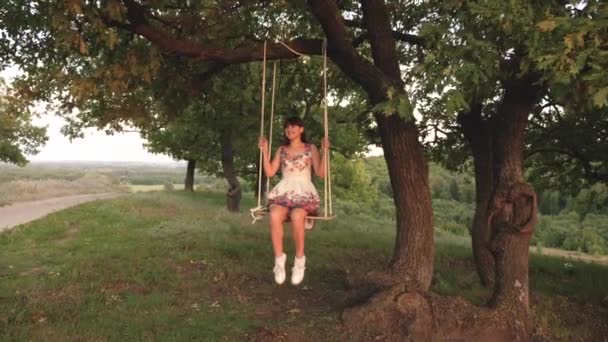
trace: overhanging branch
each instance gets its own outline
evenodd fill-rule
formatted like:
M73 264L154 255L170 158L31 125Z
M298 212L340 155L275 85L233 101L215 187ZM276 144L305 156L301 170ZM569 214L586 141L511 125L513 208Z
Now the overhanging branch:
M328 40L328 54L334 63L356 82L360 84L368 94L378 101L384 99L390 86L388 79L379 69L365 60L362 56L358 54L348 37L343 18L335 1L319 0L308 0L311 11L320 23Z
M132 0L122 0L127 10L128 24L103 18L107 25L130 31L144 37L167 54L191 58L197 61L214 61L226 64L236 64L263 60L263 42L259 42L246 46L233 49L207 48L192 40L176 37L156 28L148 22L148 10L142 5ZM307 39L299 38L283 43L294 50L307 55L320 55L322 51L322 39ZM267 60L296 58L300 57L288 49L281 43L267 42Z
M392 35L395 40L407 43L418 46L424 47L426 41L421 37L414 35L400 32L396 31L392 31ZM356 47L360 46L364 41L369 39L369 35L366 33L357 36L353 41L353 45Z
M215 62L228 65L262 60L264 53L264 42L252 42L246 46L235 48L222 48L206 47L195 41L185 38L177 37L156 27L148 22L149 12L147 8L133 0L121 0L127 9L127 22L118 22L110 20L104 20L108 26L116 27L139 35L151 42L167 54L185 57L197 62ZM348 38L342 17L335 2L323 0L309 0L310 9L321 24L328 42L328 56L336 64L349 76L356 82L360 84L369 95L380 100L384 99L391 84L388 78L377 68L359 55ZM307 55L320 55L322 51L323 40L319 39L311 39L298 38L283 43L294 50ZM267 46L267 60L298 58L298 54L292 52L281 43L269 42Z
M393 39L406 43L419 46L424 47L426 43L425 39L417 35L402 32L393 30L391 32ZM364 42L362 41L368 40L369 36L367 32L357 36L353 41L353 46L358 46ZM359 21L350 19L352 20L344 20L346 26L355 28L364 29L364 25Z
M361 0L364 22L372 49L372 54L374 61L374 65L390 78L392 83L397 86L397 90L402 90L403 84L400 70L398 57L396 53L396 43L392 36L389 17L388 10L384 1L376 0Z

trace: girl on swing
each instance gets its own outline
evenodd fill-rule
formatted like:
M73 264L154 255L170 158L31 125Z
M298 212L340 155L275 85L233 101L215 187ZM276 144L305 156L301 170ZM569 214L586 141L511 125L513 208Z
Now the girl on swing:
M295 249L295 258L290 282L294 285L299 285L304 277L306 259L304 254L305 236L305 229L312 229L313 220L307 220L306 216L315 216L319 209L319 196L311 180L312 170L321 178L325 177L325 155L329 147L329 140L323 139L322 143L322 157L314 145L308 143L305 134L303 120L297 117L290 117L283 124L283 143L276 152L274 159L270 160L268 143L264 137L260 137L259 145L263 158L263 169L266 177L273 177L281 168L282 180L267 194L270 214L270 228L275 260L274 272L275 282L280 285L285 281L286 275L285 269L286 255L283 250L283 222L290 220L292 224Z

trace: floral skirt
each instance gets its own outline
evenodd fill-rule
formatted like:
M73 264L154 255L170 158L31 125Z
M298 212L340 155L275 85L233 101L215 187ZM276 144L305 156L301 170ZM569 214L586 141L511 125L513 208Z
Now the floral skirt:
M314 185L310 180L295 177L293 178L284 178L276 185L268 195L268 204L269 206L274 204L283 206L290 209L301 208L305 210L310 217L318 214L320 201L319 196Z

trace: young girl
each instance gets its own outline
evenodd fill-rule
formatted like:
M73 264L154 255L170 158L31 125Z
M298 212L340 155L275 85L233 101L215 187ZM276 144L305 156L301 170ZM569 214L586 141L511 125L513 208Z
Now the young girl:
M301 283L304 277L305 265L305 256L304 251L306 215L316 215L319 208L319 196L311 180L312 170L321 178L325 177L325 160L314 145L308 143L305 135L303 120L297 117L292 117L285 120L283 133L284 142L276 152L274 159L270 162L267 139L260 137L259 146L263 156L263 169L267 177L273 177L280 168L283 176L281 180L268 195L268 200L270 212L270 229L275 258L274 275L277 284L282 284L286 279L285 266L286 256L283 250L283 223L288 219L292 221L293 235L296 256L292 270L291 283L296 286ZM322 152L326 154L330 144L325 138L322 143Z

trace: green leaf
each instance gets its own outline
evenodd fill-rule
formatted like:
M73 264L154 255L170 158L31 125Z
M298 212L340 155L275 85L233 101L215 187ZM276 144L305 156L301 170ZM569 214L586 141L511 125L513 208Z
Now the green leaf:
M386 116L390 116L394 114L395 110L395 109L392 103L391 102L387 102L384 107L383 110L384 115Z
M399 96L397 110L398 111L398 115L403 118L411 118L412 116L413 108L408 96L406 94Z
M446 109L447 113L454 114L458 112L463 109L468 107L468 104L465 98L465 95L460 91L452 90L448 92L447 98Z
M557 26L557 22L553 20L545 20L538 23L537 22L537 27L539 28L541 32L549 32L554 30Z
M605 88L601 88L598 92L596 92L593 98L593 101L596 106L601 107L608 106L608 87L603 87Z

